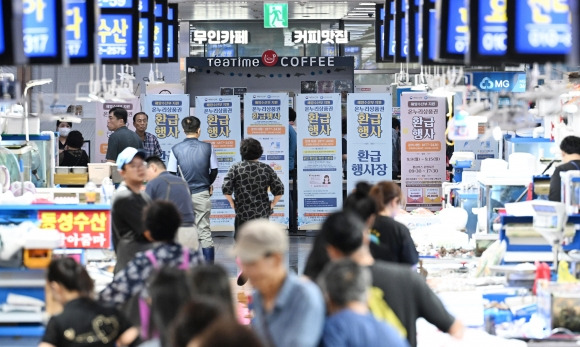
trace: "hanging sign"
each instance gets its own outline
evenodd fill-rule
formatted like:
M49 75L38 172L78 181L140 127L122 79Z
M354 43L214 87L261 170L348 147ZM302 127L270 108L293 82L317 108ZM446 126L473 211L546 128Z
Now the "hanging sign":
M95 23L95 9L94 0L67 0L66 17L66 50L70 64L90 64L95 62L95 39L94 34L96 30Z
M167 54L168 62L178 62L178 32L179 28L178 17L178 8L177 4L168 4L168 15L167 17L168 21L167 30L168 35Z
M156 136L160 145L162 152L162 160L167 161L172 147L177 144L183 141L186 137L180 122L185 118L189 116L190 107L189 102L189 95L185 94L151 94L144 97L143 104L143 110L148 116L148 125L147 132Z
M288 115L288 94L284 93L246 93L244 99L244 114L245 138L252 137L260 142L264 151L261 161L272 167L284 185L284 196L276 206L274 212L270 217L271 220L279 223L288 226L289 222L289 183L288 155L289 151L288 128L289 124Z
M54 64L62 64L62 59L63 36L61 31L63 26L63 4L62 0L53 0L31 1L22 1L23 21L23 31L24 53L29 59L31 63Z
M48 211L44 210L38 212L38 218L41 222L40 229L52 229L57 230L64 235L65 248L102 249L107 249L111 247L111 219L109 210L94 210L80 211L76 210L66 211Z
M168 22L167 24L168 7L167 0L157 0L155 3L154 13L155 17L154 31L153 36L153 54L155 62L167 62L167 44L168 40L167 31Z
M392 97L390 93L360 93L347 95L347 100L347 191L351 191L359 181L365 181L373 184L383 180L392 180Z
M299 94L296 98L296 110L299 121L297 125L297 157L298 219L298 229L314 230L319 228L329 214L341 208L342 204L342 163L341 98L340 94Z
M445 114L447 99L443 97L435 97L429 96L425 93L403 93L401 97L401 184L406 209L411 210L421 207L433 210L441 210L442 184L446 179L446 144L445 140L446 122L446 114Z
M211 143L216 155L218 163L218 174L213 184L214 190L211 198L212 204L212 209L210 217L211 222L210 224L213 231L234 231L235 210L231 209L229 202L222 193L222 189L223 181L229 170L230 166L234 163L241 161L241 156L239 150L241 138L240 105L240 98L237 94L228 96L196 96L196 103L195 116L200 119L202 132L200 138L201 141Z
M113 132L108 130L107 125L107 121L109 114L109 110L115 107L122 107L126 109L128 113L127 126L130 130L135 131L132 119L133 115L141 110L139 103L139 99L135 98L134 100L119 103L115 102L96 103L95 122L95 142L96 146L94 158L92 158L92 162L98 163L102 163L106 162L106 155L109 137Z
M154 32L154 0L139 0L139 12L140 16L138 34L138 53L140 62L153 62L153 50L152 39Z

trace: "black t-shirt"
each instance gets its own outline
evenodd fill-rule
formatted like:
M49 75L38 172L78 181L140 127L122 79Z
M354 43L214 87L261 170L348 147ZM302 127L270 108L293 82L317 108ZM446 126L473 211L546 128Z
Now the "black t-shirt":
M403 263L413 265L418 263L418 254L410 233L407 227L390 217L380 215L376 217L375 222L371 231L372 242L370 244L371 255L376 259L390 262Z
M60 166L77 166L84 167L88 166L89 159L87 154L84 150L80 149L81 150L66 150L61 153L60 162Z
M580 160L574 160L567 163L557 166L550 180L550 184L548 200L554 201L561 202L561 180L560 173L563 172L573 170L580 170Z
M417 318L423 318L442 331L447 332L455 320L446 310L440 300L428 286L422 277L405 265L376 261L370 268L372 275L372 287L369 293L369 306L374 316L379 319L387 322L397 329L397 325L402 325L406 331L406 337L412 347L416 346L416 322ZM398 321L392 317L388 313L394 313Z
M48 323L42 341L58 347L108 346L115 347L117 339L132 326L129 322L119 311L111 307L105 307L90 299L86 298L80 298L70 301L65 305L62 313L51 318Z

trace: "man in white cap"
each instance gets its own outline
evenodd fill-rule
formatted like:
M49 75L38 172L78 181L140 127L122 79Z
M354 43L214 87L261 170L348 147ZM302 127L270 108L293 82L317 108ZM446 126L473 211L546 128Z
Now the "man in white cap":
M308 280L301 279L293 273L288 271L285 262L285 256L288 251L288 237L285 231L277 224L264 219L258 219L244 223L240 230L232 253L240 259L243 272L255 289L253 298L254 304L254 316L252 322L253 329L266 345L280 347L314 347L319 345L323 329L325 317L325 304L319 287Z
M119 154L116 160L117 168L123 178L123 180L113 197L111 209L112 223L112 236L117 259L116 265L114 271L115 274L124 268L129 261L133 258L136 253L152 248L153 244L144 236L144 227L142 221L142 214L143 208L151 202L150 198L142 188L146 175L146 163L144 160L147 154L141 149L137 149L132 147L128 147Z

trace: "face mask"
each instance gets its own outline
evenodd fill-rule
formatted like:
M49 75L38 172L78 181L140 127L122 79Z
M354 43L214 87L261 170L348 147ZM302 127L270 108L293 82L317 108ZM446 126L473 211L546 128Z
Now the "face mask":
M63 137L67 137L71 130L70 128L62 127L64 128L59 128L59 135Z

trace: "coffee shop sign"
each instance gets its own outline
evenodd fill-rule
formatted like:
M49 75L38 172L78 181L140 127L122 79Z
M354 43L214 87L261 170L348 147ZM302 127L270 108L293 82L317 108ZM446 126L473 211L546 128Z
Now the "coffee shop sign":
M335 67L335 61L334 57L306 57L278 57L277 60L278 65L285 67ZM213 58L207 58L208 65L211 67L248 67L271 66L276 65L275 61L273 65L271 61L262 61L266 58L245 58L241 57L235 58L222 58L217 57Z

